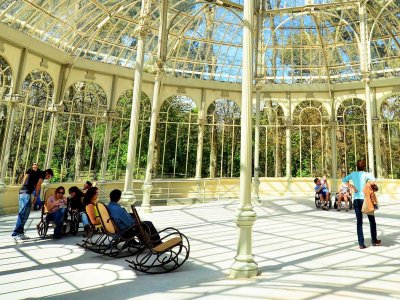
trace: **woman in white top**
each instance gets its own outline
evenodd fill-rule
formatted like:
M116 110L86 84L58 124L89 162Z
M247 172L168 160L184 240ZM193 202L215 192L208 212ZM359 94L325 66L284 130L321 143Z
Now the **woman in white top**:
M349 208L349 206L348 202L350 195L350 189L348 185L343 183L339 186L338 193L338 197L337 210L340 211L341 209L341 201L345 200L345 208L347 212Z
M47 221L53 221L56 225L54 232L53 239L60 239L62 235L62 228L64 220L65 215L67 210L67 198L63 195L65 195L65 189L62 185L55 190L55 194L48 199L46 205L48 210Z

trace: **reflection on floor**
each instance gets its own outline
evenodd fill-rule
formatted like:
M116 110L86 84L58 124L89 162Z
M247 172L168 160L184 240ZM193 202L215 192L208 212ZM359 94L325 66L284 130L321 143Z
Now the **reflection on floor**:
M17 216L4 216L0 218L0 299L20 299L46 297L66 299L261 299L400 299L400 200L382 200L380 209L377 213L378 235L384 241L381 247L370 247L368 219L364 217L364 231L368 248L364 250L358 249L354 211L324 211L315 209L312 196L308 199L271 198L263 200L261 205L255 207L258 217L253 229L253 252L262 274L250 280L230 280L226 278L236 253L237 232L234 217L239 201L224 201L178 207L154 207L154 213L141 216L153 221L157 228L172 226L179 228L191 240L191 257L181 268L172 273L161 275L144 275L130 270L124 259L110 259L84 250L75 244L82 239L81 232L76 236L68 236L58 241L38 239L35 227L39 218L38 212L32 212L26 233L31 239L17 245L10 236Z

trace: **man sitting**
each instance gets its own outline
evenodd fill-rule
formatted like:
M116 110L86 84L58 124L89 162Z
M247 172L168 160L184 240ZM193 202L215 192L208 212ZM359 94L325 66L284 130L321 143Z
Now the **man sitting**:
M315 188L314 188L320 199L322 205L322 209L327 210L329 207L330 195L328 183L325 176L323 176L321 181L319 178L315 178L314 181L315 185L316 184Z
M122 236L125 238L130 238L137 234L137 233L134 227L135 221L131 215L118 203L120 201L122 193L120 190L116 189L110 192L110 202L107 207L108 207L109 214L120 230L124 232ZM150 236L154 246L156 246L161 243L160 238L156 229L151 221L143 221L142 224ZM143 240L142 239L139 235L139 239Z

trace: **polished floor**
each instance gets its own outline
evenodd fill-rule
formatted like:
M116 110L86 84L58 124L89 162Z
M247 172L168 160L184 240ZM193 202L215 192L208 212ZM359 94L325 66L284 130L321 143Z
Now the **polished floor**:
M39 239L35 229L39 216L39 212L32 212L27 233L32 239L16 244L10 236L17 216L0 216L0 299L28 299L41 298L76 299L271 299L400 299L400 200L382 199L380 209L376 214L379 238L384 242L379 248L370 246L368 219L364 216L364 231L368 248L364 250L358 249L354 211L324 211L316 209L311 198L275 198L265 199L255 208L258 218L254 226L253 252L261 273L257 278L242 280L228 280L227 275L236 253L237 233L234 217L238 205L238 201L224 201L178 207L154 207L154 213L141 216L153 221L158 229L169 226L177 227L191 239L191 255L187 262L179 269L172 273L160 275L148 275L137 273L130 269L124 259L110 259L85 250L75 244L82 239L80 232L77 236L69 236L57 241Z

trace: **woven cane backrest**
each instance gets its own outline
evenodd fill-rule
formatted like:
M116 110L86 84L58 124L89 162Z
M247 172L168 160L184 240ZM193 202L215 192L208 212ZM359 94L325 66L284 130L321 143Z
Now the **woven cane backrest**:
M113 222L110 216L106 206L104 203L100 202L99 201L96 205L100 218L102 225L103 229L107 234L111 234L112 235L117 233L117 231Z
M144 226L140 219L140 218L136 209L134 205L131 205L132 213L133 213L133 217L135 221L136 228L138 229L144 243L151 249L152 247L152 245L150 237L148 233L144 228L145 224Z

